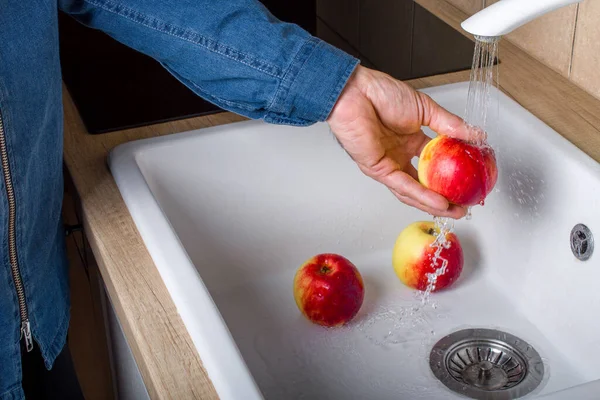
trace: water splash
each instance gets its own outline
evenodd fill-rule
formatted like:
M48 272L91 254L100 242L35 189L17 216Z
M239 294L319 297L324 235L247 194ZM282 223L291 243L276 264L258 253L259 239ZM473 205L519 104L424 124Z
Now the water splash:
M394 346L403 345L412 342L428 340L427 336L422 333L430 332L433 328L432 322L435 318L436 314L431 310L427 310L423 307L412 305L389 303L380 305L370 313L368 317L360 320L350 329L354 328L358 329L371 344L389 349Z
M488 110L491 103L491 89L495 82L498 82L498 70L496 62L498 51L498 38L482 38L476 37L468 94L464 117L465 122L471 127L481 132L476 144L480 146L490 146L487 142L488 122ZM427 285L425 291L419 293L422 306L428 304L430 295L435 289L439 277L445 274L449 261L442 257L442 250L451 248L451 244L447 237L454 230L454 222L448 218L434 217L436 237L431 246L435 249L431 262L431 268L434 272L427 274ZM470 220L472 216L470 206L467 211L466 219ZM483 201L479 204L483 205Z
M449 218L434 217L434 227L436 234L436 238L430 245L434 250L431 262L431 266L434 272L427 274L427 285L425 291L420 293L421 301L421 305L425 305L429 303L430 294L435 290L437 281L439 277L446 273L448 264L448 260L442 256L442 250L451 248L451 242L447 239L448 234L452 233L454 229L454 221Z
M498 40L481 39L476 37L475 46L471 70L469 87L465 109L464 120L472 127L477 128L483 132L482 138L476 143L480 145L487 145L488 119L488 110L491 103L491 89L494 84L494 81L498 82L498 67L495 63L498 52Z

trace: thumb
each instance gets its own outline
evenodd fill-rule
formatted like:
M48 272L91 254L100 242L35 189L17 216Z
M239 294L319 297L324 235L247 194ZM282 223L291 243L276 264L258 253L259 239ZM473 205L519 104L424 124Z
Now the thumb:
M481 129L467 124L463 119L447 110L438 104L430 97L424 93L418 92L423 111L422 124L428 127L438 134L456 138L471 142L478 142L485 139L485 132Z

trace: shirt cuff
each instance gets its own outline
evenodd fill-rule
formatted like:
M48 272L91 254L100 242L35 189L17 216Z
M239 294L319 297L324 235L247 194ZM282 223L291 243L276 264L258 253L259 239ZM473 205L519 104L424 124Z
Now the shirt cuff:
M304 126L313 124L327 119L341 92L358 64L359 60L337 48L315 37L309 37L297 53L284 76L264 118L265 122L281 124Z

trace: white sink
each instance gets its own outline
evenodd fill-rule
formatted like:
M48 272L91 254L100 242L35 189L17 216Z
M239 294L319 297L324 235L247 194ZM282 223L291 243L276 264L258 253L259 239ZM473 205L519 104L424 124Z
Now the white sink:
M533 346L544 359L545 379L527 398L582 399L599 393L600 367L600 294L600 253L583 262L576 260L570 249L570 231L580 222L600 236L600 214L596 209L600 195L600 166L508 97L495 91L499 104L498 130L490 135L499 160L499 182L483 207L475 207L472 219L458 221L455 228L465 250L465 271L453 288L433 295L437 309L430 306L410 314L419 301L396 277L391 264L391 250L398 233L409 223L432 217L399 203L383 186L362 175L323 123L307 128L270 125L255 120L123 144L110 153L110 167L136 225L178 309L221 399L461 399L435 378L429 367L429 351L444 335L468 327L495 328L519 337ZM307 323L296 308L291 290L294 271L308 258L320 252L338 252L356 263L367 285L365 302L355 321L341 329L327 329ZM468 83L460 83L424 90L443 106L460 115L464 113Z

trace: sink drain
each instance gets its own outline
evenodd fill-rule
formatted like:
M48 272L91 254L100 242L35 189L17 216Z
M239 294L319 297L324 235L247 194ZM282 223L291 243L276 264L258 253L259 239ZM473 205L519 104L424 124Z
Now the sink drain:
M591 232L587 226L583 224L577 224L572 230L570 235L571 249L575 257L581 261L587 261L591 256L593 252L594 248L594 240L593 236Z
M438 341L432 350L430 356L430 366L435 376L451 390L474 399L487 400L506 400L519 398L533 391L541 383L544 373L544 366L540 356L534 348L522 340L510 334L496 330L486 329L467 329L452 333Z

